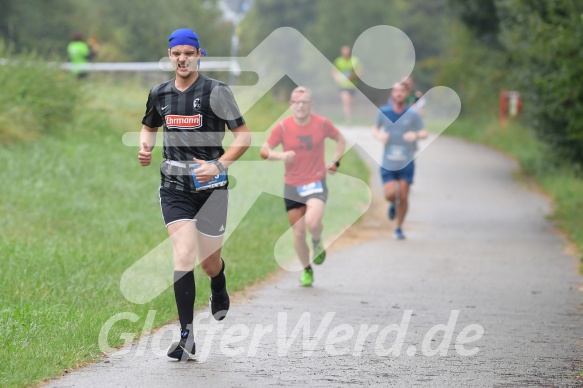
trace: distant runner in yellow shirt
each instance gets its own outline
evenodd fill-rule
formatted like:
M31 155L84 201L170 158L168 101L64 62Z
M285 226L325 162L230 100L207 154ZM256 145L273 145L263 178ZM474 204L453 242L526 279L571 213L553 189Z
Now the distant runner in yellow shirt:
M82 78L86 77L89 73L85 70L80 68L74 65L82 65L90 62L91 59L93 59L96 53L96 49L84 41L83 34L79 32L75 32L71 37L71 41L69 43L67 47L67 53L70 61L73 65L72 72L77 75L78 78Z
M342 102L344 116L346 123L351 123L352 117L353 98L357 89L356 84L363 71L361 64L358 58L352 56L352 50L350 46L341 46L341 56L336 59L334 63L335 69L332 74L337 84L339 85L341 93L340 94Z

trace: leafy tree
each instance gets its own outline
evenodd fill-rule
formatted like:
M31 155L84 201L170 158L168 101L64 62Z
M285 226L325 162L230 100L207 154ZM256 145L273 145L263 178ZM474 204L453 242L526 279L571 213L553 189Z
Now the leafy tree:
M470 90L471 106L476 107L480 96L494 108L493 100L497 91L503 88L520 90L524 103L524 122L535 130L539 138L549 145L558 160L573 161L583 165L583 88L583 53L579 47L583 38L583 2L575 0L449 0L451 8L460 21L464 23L466 32L459 26L452 36L452 46L448 51L448 58L442 60L443 67L439 75L449 82L461 84L466 99Z
M441 54L445 43L445 35L442 28L445 23L446 0L439 0L428 2L421 0L368 0L364 2L342 2L341 7L339 2L334 0L300 0L293 2L284 2L276 0L256 0L252 9L241 26L242 40L244 47L242 55L246 55L273 31L281 26L289 26L297 29L331 61L339 55L339 50L342 45L352 45L363 32L372 27L379 25L392 25L401 29L409 35L415 46L419 66L415 69L422 75L417 79L424 89L432 84L432 74L436 68L436 57ZM372 98L384 103L388 91L379 91L362 84L358 87ZM285 50L292 50L296 48L290 47Z
M54 0L50 1L28 0L9 1L6 8L2 7L2 15L0 19L0 32L5 40L15 48L16 52L34 51L45 54L57 52L65 47L71 32L66 18L70 11L70 0Z
M440 60L444 55L449 42L446 30L454 18L448 10L447 0L434 0L430 1L420 0L396 0L397 14L395 25L406 33L414 44L416 55L416 65L414 72L416 86L421 90L427 90L436 83L435 76L439 69Z
M285 2L277 0L255 0L254 5L243 21L240 29L241 39L241 55L246 55L251 51L276 29L285 26L292 27L305 34L306 27L316 21L315 6L316 2L309 0L297 0L293 2Z
M488 46L499 47L498 35L500 31L500 23L498 13L497 0L449 0L450 7L462 22L467 26L477 39Z
M193 27L200 36L202 45L209 49L209 55L219 56L228 55L230 44L230 24L224 20L215 0L207 0L202 3L189 0L168 0L163 3L152 0L142 0L137 2L106 0L99 1L87 0L0 0L0 38L15 47L15 53L34 51L64 60L66 59L66 46L72 33L79 30L86 36L95 35L102 44L103 51L98 58L114 61L155 61L165 54L168 35L175 29L183 27Z
M483 44L476 44L476 38L467 26L458 21L454 22L447 27L450 36L447 45L437 61L438 69L435 79L436 84L448 86L455 90L461 98L462 104L462 113L478 116L498 117L498 97L501 89L510 87L507 81L510 77L507 67L508 59L504 51L492 49Z
M499 6L502 17L500 38L515 66L514 76L518 82L526 101L526 111L528 122L536 129L538 136L556 150L560 157L565 157L583 164L583 76L583 53L580 46L583 39L583 2L572 0L558 0L551 2L532 0L509 0Z
M330 59L336 58L339 54L339 50L342 45L352 45L361 33L372 27L379 25L395 25L396 10L394 1L378 0L369 0L365 2L343 2L341 7L335 0L318 0L316 4L317 23L313 23L308 27L307 34L320 50Z

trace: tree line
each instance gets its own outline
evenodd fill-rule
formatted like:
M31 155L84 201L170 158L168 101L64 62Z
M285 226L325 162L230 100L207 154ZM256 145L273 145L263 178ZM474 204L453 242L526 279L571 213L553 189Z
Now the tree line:
M230 48L231 24L223 19L216 0L206 0L202 2L189 0L167 0L163 1L145 0L135 1L95 0L0 0L0 37L17 53L33 52L49 58L66 61L66 47L72 34L77 31L83 33L85 37L95 36L100 43L100 51L96 61L144 61L155 62L166 54L167 38L174 29L184 27L194 28L201 38L202 44L209 47L209 55L227 56Z
M466 106L475 111L496 106L495 101L501 88L520 90L524 103L524 123L535 130L536 134L547 146L547 152L558 162L564 161L573 162L581 168L583 164L583 51L581 47L583 40L583 2L576 0L450 0L450 6L458 22L451 27L452 43L446 51L440 76L442 81L450 84L466 96Z
M434 85L449 85L461 95L464 114L496 116L500 89L520 90L524 103L523 121L561 158L583 163L583 52L580 48L583 37L583 2L576 0L371 0L360 2L340 2L336 0L296 0L292 2L277 0L256 0L238 29L241 43L239 54L246 55L278 27L289 26L297 29L331 61L337 56L341 45L351 45L362 32L376 25L390 25L400 28L410 37L416 49L416 66L413 73L419 89L425 90ZM73 31L82 31L87 37L95 35L101 43L101 49L96 61L155 61L164 56L168 34L177 27L190 26L199 33L203 47L207 48L210 56L229 56L231 47L232 24L223 18L217 0L179 0L130 2L109 0L0 0L0 38L16 53L34 52L49 58L65 60L66 46ZM360 85L367 95L378 95L387 92Z
M409 36L415 46L416 66L413 74L421 91L435 85L451 86L462 98L463 114L492 118L498 116L498 100L501 89L520 91L523 102L522 122L535 131L538 137L556 157L556 161L569 161L583 166L583 51L580 47L583 40L583 2L579 0L368 0L364 2L340 2L333 0L298 0L291 2L272 0L255 0L254 7L242 24L243 46L250 50L278 26L290 26L300 30L330 61L335 58L341 45L352 44L361 33L372 26L386 24L400 28ZM373 89L360 84L366 95L375 94Z

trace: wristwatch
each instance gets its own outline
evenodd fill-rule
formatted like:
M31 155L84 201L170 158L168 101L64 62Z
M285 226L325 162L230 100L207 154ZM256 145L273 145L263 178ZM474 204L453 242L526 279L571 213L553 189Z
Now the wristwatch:
M210 164L214 164L219 169L219 173L221 173L225 171L225 169L221 162L218 159L216 160L209 161Z

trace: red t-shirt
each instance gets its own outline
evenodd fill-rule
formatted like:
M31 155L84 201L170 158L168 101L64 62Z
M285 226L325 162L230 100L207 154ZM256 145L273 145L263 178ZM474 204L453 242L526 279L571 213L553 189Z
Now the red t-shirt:
M326 169L324 140L328 137L334 139L338 139L339 135L338 129L327 119L312 113L310 122L306 125L298 125L292 116L285 119L275 126L266 142L273 148L282 143L284 151L295 151L295 156L291 162L285 164L285 183L297 187L321 180L326 177Z

